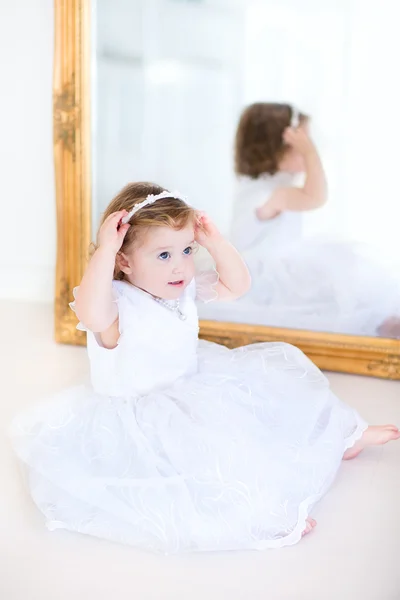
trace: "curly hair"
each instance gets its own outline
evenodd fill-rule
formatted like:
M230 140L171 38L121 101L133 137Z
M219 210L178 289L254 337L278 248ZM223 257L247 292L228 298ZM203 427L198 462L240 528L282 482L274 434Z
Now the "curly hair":
M129 222L131 226L126 233L122 246L119 252L124 253L134 244L138 242L141 235L151 227L167 226L179 230L195 221L195 210L182 200L172 197L163 199L140 209L133 215ZM110 215L121 210L129 211L137 204L143 201L149 194L158 195L166 189L155 184L146 182L137 182L126 185L114 198L107 207L103 214L99 228ZM113 279L122 280L126 277L119 267L116 260ZM98 248L97 244L91 244L90 255Z
M273 175L279 170L279 164L288 148L283 139L283 134L286 128L290 126L295 109L290 104L266 103L254 103L245 109L240 118L235 140L235 170L238 175L245 175L254 179L265 173ZM308 121L309 117L305 114L299 113L300 124Z

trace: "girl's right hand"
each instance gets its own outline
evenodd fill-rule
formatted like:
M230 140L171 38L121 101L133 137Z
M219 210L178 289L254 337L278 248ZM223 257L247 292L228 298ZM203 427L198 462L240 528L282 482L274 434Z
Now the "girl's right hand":
M110 249L113 253L117 254L122 246L125 236L131 224L122 224L121 221L128 213L125 209L111 214L104 222L99 230L98 241L99 247Z
M265 203L265 204L260 207L256 208L256 216L260 221L264 221L271 220L277 217L282 213L282 209L281 209L274 205L276 204L272 198Z
M283 138L284 142L299 152L303 156L311 152L315 152L316 150L315 146L307 131L301 127L293 128L289 127L284 131Z

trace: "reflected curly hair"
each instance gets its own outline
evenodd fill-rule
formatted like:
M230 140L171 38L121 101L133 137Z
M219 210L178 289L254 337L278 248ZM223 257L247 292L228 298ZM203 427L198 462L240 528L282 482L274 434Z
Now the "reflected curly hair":
M288 148L283 139L283 134L286 128L290 126L295 109L290 104L266 103L254 103L244 110L239 121L235 142L235 170L238 175L245 175L254 179L265 173L272 175L278 172L280 162ZM305 123L310 119L307 115L299 113L299 124Z
M171 197L157 201L142 208L133 215L129 221L131 226L126 233L123 243L119 252L124 254L134 243L140 243L141 236L151 227L167 226L179 230L195 222L195 209L188 205L182 200ZM166 189L150 182L138 182L128 184L115 196L106 209L102 216L99 230L106 219L115 212L123 210L129 211L137 204L145 200L148 195L158 195ZM122 281L126 276L120 269L116 260L113 278ZM90 256L97 248L98 244L92 244L90 248Z

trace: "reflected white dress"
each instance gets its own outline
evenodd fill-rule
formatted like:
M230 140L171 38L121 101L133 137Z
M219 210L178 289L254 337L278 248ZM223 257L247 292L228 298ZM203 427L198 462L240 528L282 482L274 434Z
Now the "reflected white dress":
M275 190L282 187L294 187L297 179L288 173L279 173L274 176L264 176L254 179L242 177L238 180L231 234L231 239L248 264L253 280L251 292L246 297L231 307L222 304L202 307L200 317L252 322L274 326L360 335L376 335L379 327L389 317L400 315L400 276L396 277L381 263L370 255L367 248L359 244L338 240L302 238L302 212L286 212L271 220L261 221L256 218L256 209L265 203Z
M71 530L164 553L219 550L275 548L299 542L307 515L332 484L346 449L352 446L367 426L357 413L334 396L324 375L296 348L282 343L259 344L234 350L198 340L198 319L195 301L196 285L193 280L181 297L181 308L187 319L183 320L128 283L116 282L114 288L119 308L120 338L115 350L101 348L92 332L87 332L92 386L69 388L44 405L14 421L13 438L17 454L27 467L32 498L45 516L48 528Z

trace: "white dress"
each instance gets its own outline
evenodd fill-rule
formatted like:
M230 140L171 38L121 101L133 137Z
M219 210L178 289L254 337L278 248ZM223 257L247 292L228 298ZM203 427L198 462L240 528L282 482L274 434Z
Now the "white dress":
M274 176L263 176L255 180L243 176L238 180L231 231L231 239L246 261L252 274L253 284L249 295L231 307L221 304L202 307L200 317L253 322L266 325L358 335L377 335L378 328L388 318L400 315L400 280L371 255L367 248L359 244L336 239L302 238L302 212L285 212L270 221L257 220L256 209L265 203L275 190L282 187L294 187L297 179L286 173L279 173Z
M360 437L367 425L355 411L334 397L323 374L296 348L284 343L259 344L234 350L198 340L198 319L195 301L196 289L194 280L181 297L181 308L187 319L183 320L128 283L115 282L121 334L117 347L111 351L99 346L93 333L87 332L92 386L69 388L43 406L15 420L12 435L18 457L27 465L32 498L45 517L48 528L72 530L162 553L220 550L275 548L299 542L309 512L332 484L345 451Z

